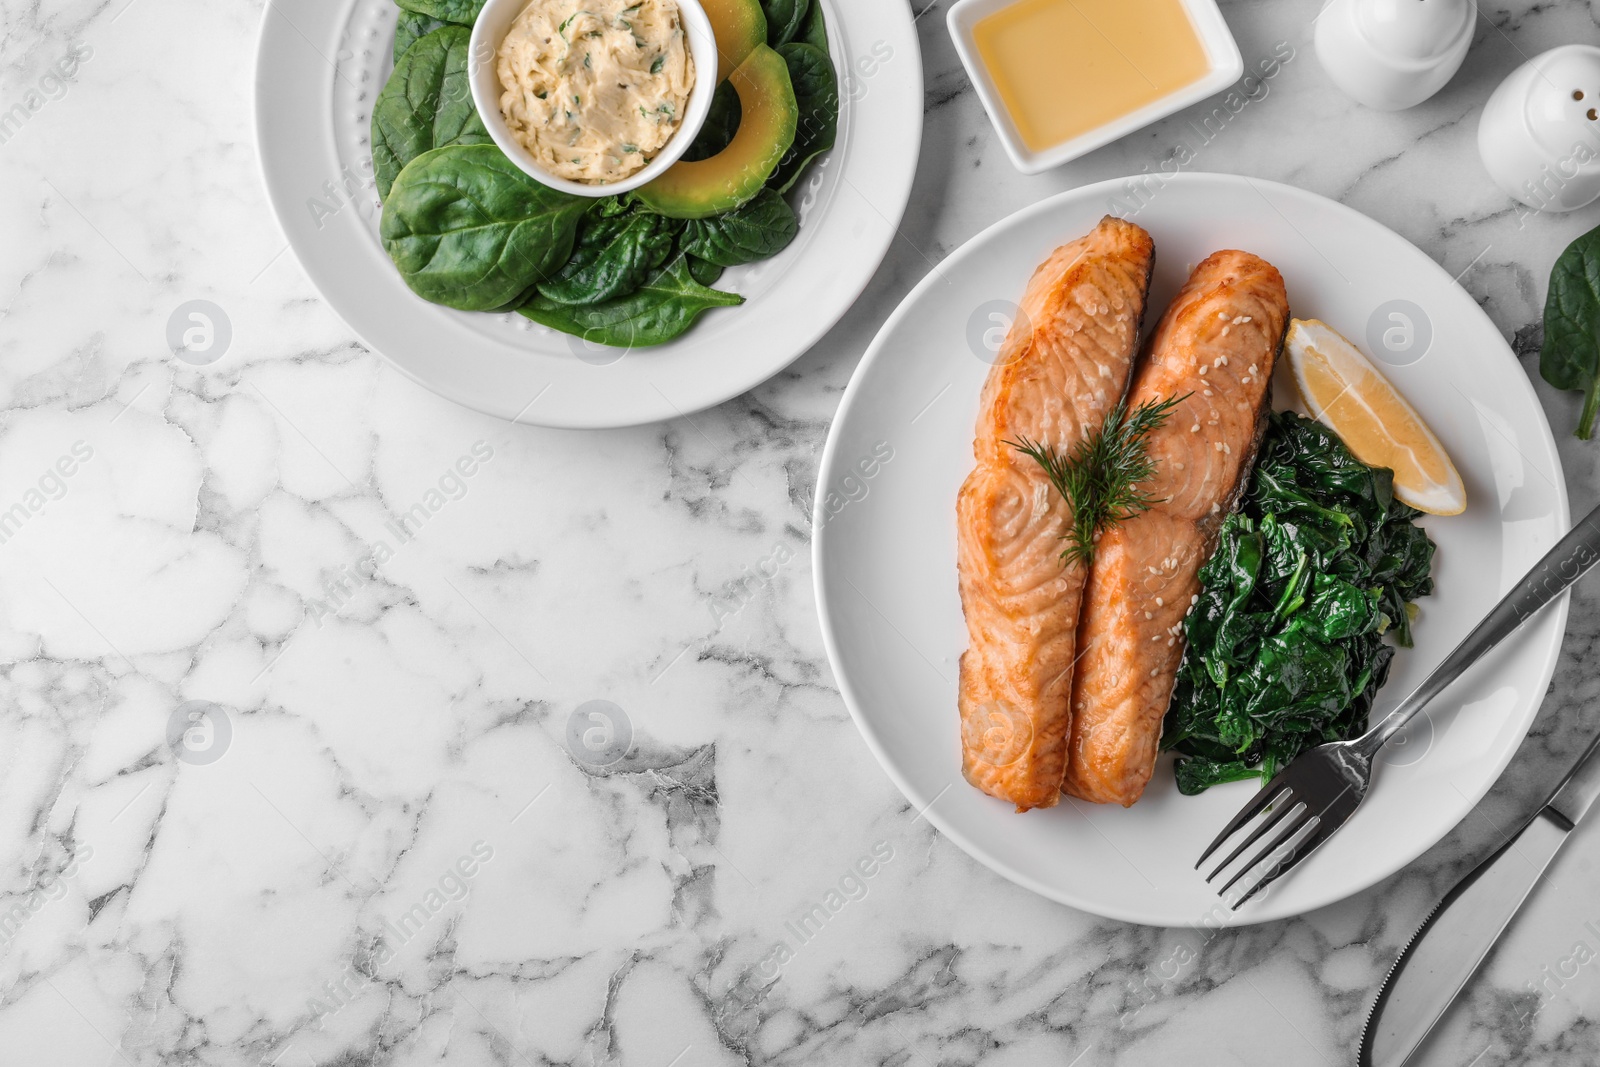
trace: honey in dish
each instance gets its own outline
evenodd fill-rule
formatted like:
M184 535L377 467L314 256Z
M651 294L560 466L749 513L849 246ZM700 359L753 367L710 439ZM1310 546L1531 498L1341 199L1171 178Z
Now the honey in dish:
M1210 71L1206 52L1181 0L1018 0L976 22L973 31L976 47L1024 143L1034 152L1049 149L1198 81Z

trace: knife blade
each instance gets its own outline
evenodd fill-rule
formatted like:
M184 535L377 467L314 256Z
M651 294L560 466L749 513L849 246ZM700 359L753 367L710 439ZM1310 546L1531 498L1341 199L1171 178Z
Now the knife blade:
M1600 737L1596 739L1568 775L1521 830L1448 893L1406 945L1378 993L1363 1032L1358 1062L1363 1067L1403 1067L1420 1047L1457 996L1477 972L1573 830L1600 796Z

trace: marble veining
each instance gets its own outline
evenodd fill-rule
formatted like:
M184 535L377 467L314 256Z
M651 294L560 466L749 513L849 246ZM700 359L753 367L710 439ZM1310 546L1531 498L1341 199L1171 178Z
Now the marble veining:
M1600 724L1591 659L1600 630L1600 584L1580 587L1549 701L1505 779L1438 848L1367 893L1300 919L1231 931L1129 927L1042 901L987 872L933 832L882 774L843 709L821 646L810 588L810 510L820 449L843 388L876 327L925 272L983 227L1053 192L1169 162L1290 182L1341 200L1408 237L1459 278L1513 344L1557 428L1575 513L1600 500L1596 446L1567 437L1579 404L1536 380L1548 265L1571 238L1600 221L1600 205L1567 216L1527 213L1495 191L1475 158L1476 118L1491 88L1526 57L1565 41L1600 41L1591 4L1485 4L1464 70L1431 102L1393 116L1361 110L1331 87L1310 48L1317 3L1223 2L1249 67L1276 56L1281 68L1228 121L1198 138L1208 102L1044 176L1011 171L952 52L940 2L914 1L927 75L924 151L906 224L866 296L814 350L771 382L714 410L653 427L597 434L510 427L436 399L361 346L309 284L272 218L255 163L250 100L261 0L0 0L0 123L0 284L0 514L22 514L0 536L0 1063L22 1065L711 1064L1327 1064L1351 1062L1370 994L1404 941L1448 885L1502 841ZM1600 1057L1600 831L1582 830L1507 945L1450 1018L1435 1062L1588 1064ZM230 333L218 359L175 358L191 300L220 308Z

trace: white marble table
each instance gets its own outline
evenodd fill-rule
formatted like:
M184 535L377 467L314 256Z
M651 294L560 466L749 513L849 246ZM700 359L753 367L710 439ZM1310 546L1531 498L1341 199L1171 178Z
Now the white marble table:
M866 751L834 690L814 618L807 540L816 461L840 393L877 324L932 264L989 223L1058 189L1151 168L1188 142L1197 168L1281 179L1336 198L1394 227L1438 260L1482 303L1533 372L1548 265L1600 212L1522 218L1479 172L1475 120L1491 87L1526 56L1565 41L1600 41L1588 3L1485 6L1467 67L1439 98L1400 116L1363 112L1333 90L1311 52L1312 0L1224 3L1247 61L1290 55L1268 89L1201 146L1184 113L1050 175L1023 179L1009 168L952 53L938 2L918 22L927 70L925 154L902 235L863 301L810 355L755 392L695 418L625 432L573 433L508 427L434 398L357 343L287 253L256 174L249 99L260 0L0 0L0 108L24 107L0 138L0 505L26 512L0 542L0 1064L677 1064L1312 1064L1349 1062L1373 986L1433 900L1516 823L1600 722L1591 656L1600 619L1594 583L1578 592L1565 653L1544 713L1504 781L1442 845L1369 893L1301 919L1227 933L1130 927L1043 902L982 869L919 821ZM1452 1019L1442 1063L1592 1063L1600 1054L1600 967L1573 961L1576 942L1600 949L1600 834L1589 832L1562 860L1506 953ZM196 298L222 307L233 331L224 357L202 368L171 358L168 316ZM1578 512L1600 499L1596 447L1570 438L1578 401L1542 386ZM630 755L604 768L585 763L579 707L606 700L632 729ZM218 710L177 757L166 736L206 705ZM385 525L433 493L428 522L402 539ZM76 52L70 81L50 68ZM828 920L794 925L820 902Z

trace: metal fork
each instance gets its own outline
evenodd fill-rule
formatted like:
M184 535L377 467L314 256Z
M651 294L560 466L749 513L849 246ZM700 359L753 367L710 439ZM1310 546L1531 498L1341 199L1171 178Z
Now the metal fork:
M1570 531L1508 594L1417 689L1363 735L1350 741L1328 743L1301 754L1271 779L1206 848L1195 864L1196 870L1226 842L1264 812L1266 816L1206 877L1209 884L1259 840L1263 844L1217 892L1226 899L1227 891L1253 871L1260 876L1229 908L1236 909L1306 858L1343 825L1365 797L1372 779L1374 755L1434 698L1478 660L1600 562L1600 511L1599 507Z

